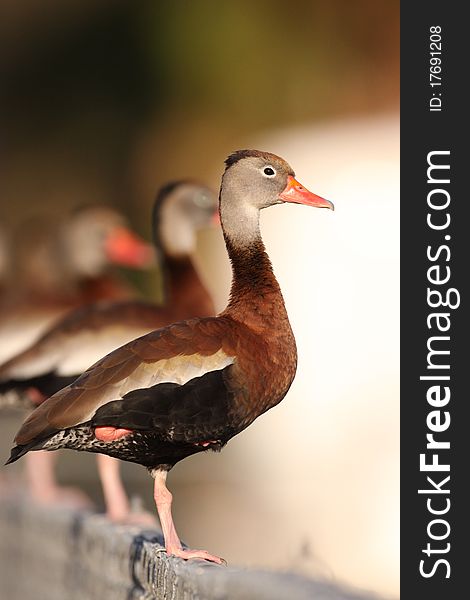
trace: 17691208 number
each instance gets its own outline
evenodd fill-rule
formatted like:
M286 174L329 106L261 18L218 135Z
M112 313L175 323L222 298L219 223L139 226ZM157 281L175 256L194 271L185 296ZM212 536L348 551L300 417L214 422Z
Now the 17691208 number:
M442 81L441 73L442 71L442 45L441 26L437 25L429 27L429 80L432 91L432 96L429 102L429 110L434 112L442 110L442 100L441 93L439 92Z

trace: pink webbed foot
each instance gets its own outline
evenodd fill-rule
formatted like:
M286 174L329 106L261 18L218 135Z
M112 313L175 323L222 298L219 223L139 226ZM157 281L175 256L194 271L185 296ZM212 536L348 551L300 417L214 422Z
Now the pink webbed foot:
M184 549L181 544L179 537L175 529L171 512L172 496L165 484L167 473L166 471L156 470L154 474L155 481L154 486L154 496L159 516L165 542L165 549L160 550L168 555L175 556L185 560L194 559L200 559L219 564L227 564L225 560L217 556L211 554L203 550Z
M26 390L26 393L30 401L36 406L38 406L44 402L46 398L40 391L33 387L31 387Z
M219 564L227 565L227 562L222 558L211 554L204 550L197 550L178 548L172 549L165 549L167 555L175 556L181 558L185 560L194 559L200 559Z

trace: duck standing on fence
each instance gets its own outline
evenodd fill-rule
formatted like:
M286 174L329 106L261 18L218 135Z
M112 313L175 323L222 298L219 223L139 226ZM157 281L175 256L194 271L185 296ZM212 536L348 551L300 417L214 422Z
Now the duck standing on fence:
M114 351L92 366L72 384L51 397L32 413L18 432L9 462L13 462L30 450L67 448L102 453L146 466L154 479L154 496L163 531L166 553L187 559L201 558L221 564L222 559L207 552L183 548L174 526L171 511L172 497L166 486L167 472L179 461L195 453L220 449L234 436L242 431L264 412L278 404L285 396L295 376L297 361L296 346L280 289L260 235L259 214L261 209L285 202L333 209L332 204L307 190L295 179L293 169L281 158L270 153L243 149L228 156L221 184L219 207L222 227L233 273L230 299L227 308L218 317L196 318L170 325L139 338Z
M0 366L0 393L13 389L29 399L30 408L34 408L65 386L71 383L95 361L125 343L149 332L178 320L189 318L195 315L207 316L216 314L213 302L195 267L193 258L198 230L211 225L217 206L217 198L213 191L201 184L190 181L176 181L163 186L158 193L153 208L153 231L155 246L162 271L165 302L159 305L139 300L96 303L70 312L26 350ZM120 478L118 461L103 454L98 454L98 465L108 516L115 521L145 522L146 514L131 514L128 500ZM28 456L27 470L30 492L38 501L49 502L60 500L63 496L63 490L57 486L54 475L53 455L44 452Z

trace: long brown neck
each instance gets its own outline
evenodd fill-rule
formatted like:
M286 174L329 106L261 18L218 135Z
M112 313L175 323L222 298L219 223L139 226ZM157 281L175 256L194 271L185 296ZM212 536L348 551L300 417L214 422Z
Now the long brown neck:
M239 376L240 384L250 390L250 400L248 404L241 403L235 414L234 421L240 430L246 427L261 414L282 400L289 388L295 375L297 362L297 355L295 339L288 318L280 288L274 274L262 241L259 239L249 245L235 246L226 238L228 252L232 263L233 277L229 304L222 315L226 315L248 327L257 335L258 340L252 347L252 356L245 363L246 357L238 356L238 361L243 363L244 372L252 375L245 379L243 374Z
M202 282L190 257L179 257L177 258L166 255L162 258L164 262L165 294L166 303L177 319L188 318L198 316L210 316L215 314L215 309L211 297Z
M274 326L278 327L282 324L288 324L288 318L280 288L273 272L272 266L261 238L257 238L249 244L241 247L232 243L230 239L226 234L227 249L232 266L232 283L229 303L224 313L256 330L270 329Z

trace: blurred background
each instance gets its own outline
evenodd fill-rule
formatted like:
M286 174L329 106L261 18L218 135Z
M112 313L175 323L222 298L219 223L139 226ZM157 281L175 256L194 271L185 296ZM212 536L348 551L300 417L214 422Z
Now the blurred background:
M231 442L221 455L197 455L177 466L168 479L175 498L175 520L183 540L225 557L230 563L287 570L334 579L394 597L398 596L398 459L398 314L399 210L398 198L399 0L266 1L213 2L209 0L170 2L95 0L2 0L0 7L1 230L10 232L36 214L55 216L82 204L104 203L122 210L139 233L150 240L150 212L157 187L170 179L192 176L218 188L225 156L236 148L252 147L278 153L290 162L302 184L335 203L336 213L283 205L262 216L262 232L283 291L299 349L299 372L287 399ZM231 274L219 230L202 231L198 241L197 263L219 310L225 306ZM93 457L65 451L61 456L61 480L75 483L79 478L99 506L101 501ZM144 468L126 464L124 470L129 490L139 494L152 507L152 484ZM159 272L124 275L149 299L159 296ZM1 454L5 457L21 418L1 415Z

